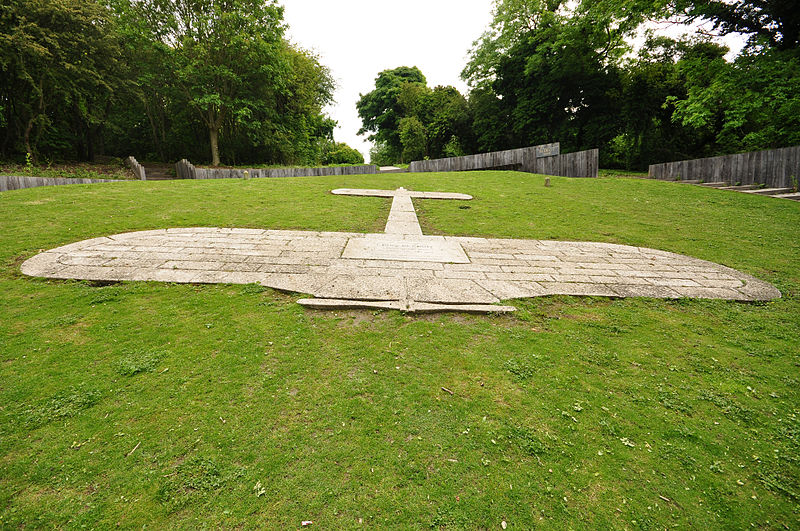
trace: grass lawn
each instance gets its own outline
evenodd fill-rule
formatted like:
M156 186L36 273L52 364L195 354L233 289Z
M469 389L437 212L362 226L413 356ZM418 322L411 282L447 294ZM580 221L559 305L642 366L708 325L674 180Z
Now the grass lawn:
M599 177L617 177L640 178L648 178L648 171L635 171L615 169L599 169Z
M800 203L646 179L554 179L547 189L541 176L511 172L471 172L451 174L398 174L318 178L139 182L35 188L0 195L0 528L215 527L296 529L304 519L323 529L365 526L403 528L510 528L598 529L733 528L798 529L800 518ZM334 196L326 192L338 187L397 188L472 193L474 202L415 201L425 234L598 241L643 246L686 254L730 266L775 284L785 297L769 303L748 304L723 301L550 297L515 301L516 316L407 315L397 312L315 312L294 304L297 297L252 285L97 284L22 277L18 264L38 251L97 236L154 228L204 226L381 232L392 202L382 198Z

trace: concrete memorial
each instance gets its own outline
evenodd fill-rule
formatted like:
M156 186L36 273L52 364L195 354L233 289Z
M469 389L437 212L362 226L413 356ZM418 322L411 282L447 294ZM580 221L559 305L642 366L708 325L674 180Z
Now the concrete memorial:
M680 298L685 297L751 301L778 298L782 294L770 284L721 265L660 250L604 243L501 239L423 235L412 200L472 200L469 195L399 190L337 189L335 195L392 198L392 207L383 233L375 234L224 228L175 228L121 234L82 241L40 253L22 264L22 273L32 276L103 281L157 281L187 283L257 283L277 289L314 295L297 302L313 308L383 308L413 311L513 312L514 307L497 305L501 300L559 294L628 297Z

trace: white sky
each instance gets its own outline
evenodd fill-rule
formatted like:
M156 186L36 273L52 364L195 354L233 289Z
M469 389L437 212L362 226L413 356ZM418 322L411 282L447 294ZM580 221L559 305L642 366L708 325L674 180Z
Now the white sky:
M373 91L375 79L381 71L402 66L418 66L426 77L429 86L453 85L466 95L467 86L460 80L460 73L466 64L470 47L490 25L493 0L406 0L402 2L382 0L283 0L285 20L289 26L288 36L294 43L319 55L322 63L330 69L337 84L334 104L325 111L338 123L334 136L336 141L344 142L362 152L368 162L371 143L356 133L362 125L355 107L360 95ZM729 58L741 49L744 37L733 35L721 40L732 49ZM659 33L676 37L686 29L658 23L653 28Z
M492 0L405 0L401 2L382 0L283 0L285 20L289 26L288 36L294 43L319 54L322 64L330 68L337 85L335 96L336 103L327 111L339 124L334 134L336 141L344 142L362 152L369 163L370 142L356 133L362 125L355 108L359 95L373 91L375 79L381 71L402 66L418 66L426 77L429 86L452 85L465 94L466 86L458 77L466 64L469 49L491 22Z

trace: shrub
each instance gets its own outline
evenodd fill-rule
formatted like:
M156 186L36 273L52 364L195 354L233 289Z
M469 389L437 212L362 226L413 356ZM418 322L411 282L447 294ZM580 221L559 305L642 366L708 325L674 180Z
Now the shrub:
M345 143L333 143L324 151L322 163L326 165L339 164L350 164L355 165L364 163L364 157L359 151L349 146Z

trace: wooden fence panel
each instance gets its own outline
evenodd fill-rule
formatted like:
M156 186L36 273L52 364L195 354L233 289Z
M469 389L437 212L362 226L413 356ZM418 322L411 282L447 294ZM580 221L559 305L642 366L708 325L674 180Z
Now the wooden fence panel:
M537 164L537 159L558 155L560 151L560 143L553 143L531 147L454 157L410 162L409 172L442 172L493 169L520 169L528 171Z
M374 174L378 173L378 167L374 165L344 166L340 167L305 168L250 169L249 170L239 169L217 168L197 168L184 158L176 164L176 173L180 179L221 179L244 178L244 171L248 171L250 178L274 178L320 176L336 176L353 175Z
M146 173L144 167L132 156L130 156L125 159L126 164L128 165L139 180L146 180Z
M91 184L109 182L126 182L122 180L93 179L79 178L46 178L18 176L0 176L0 192L46 186L55 186L75 184Z
M597 149L567 154L560 154L560 143L553 143L525 148L457 157L412 162L409 166L409 172L437 172L503 169L510 169L547 175L556 175L572 177L597 177L599 169L599 153Z
M761 184L771 188L786 188L794 186L792 178L800 178L800 146L697 159L650 165L648 173L650 178L664 180L692 180L699 179L707 182L718 181L726 181L732 184L739 183L743 185Z

